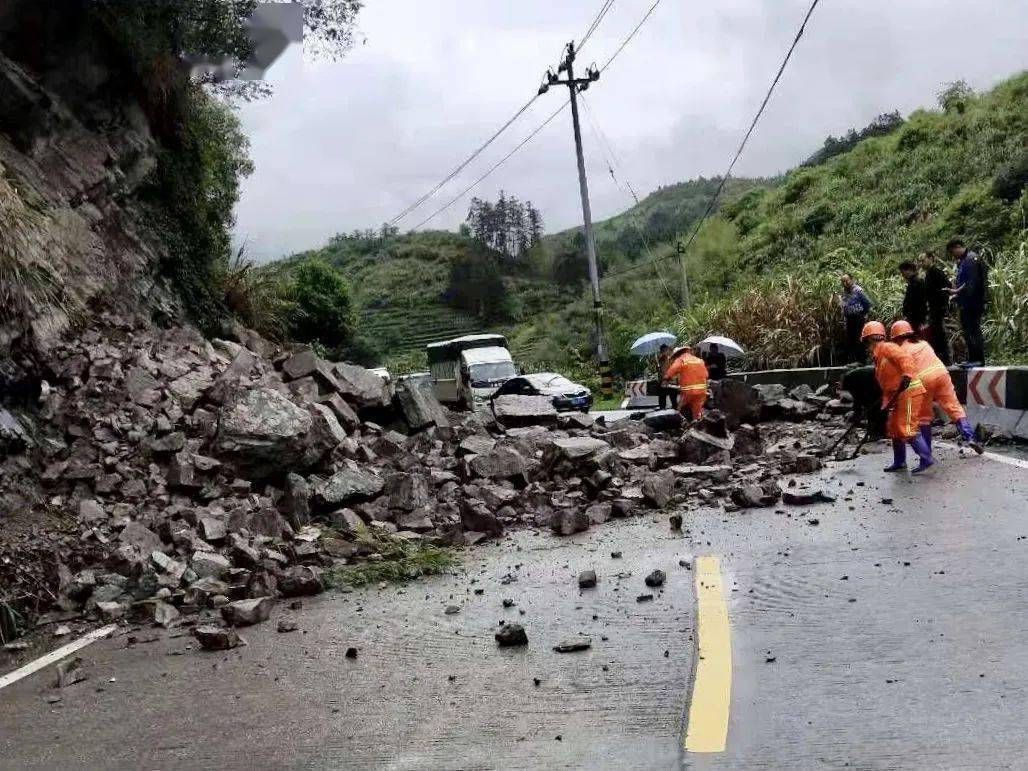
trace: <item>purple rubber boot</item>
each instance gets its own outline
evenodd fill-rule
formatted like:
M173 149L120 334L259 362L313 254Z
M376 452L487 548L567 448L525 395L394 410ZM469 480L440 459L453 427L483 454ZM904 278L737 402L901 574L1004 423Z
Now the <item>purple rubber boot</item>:
M884 471L889 472L904 471L907 469L906 460L906 446L904 442L899 440L893 440L892 445L894 456L893 464L885 468Z
M967 443L976 453L980 455L984 453L984 446L979 442L975 433L966 417L958 420L956 424L960 433Z
M922 436L919 435L908 442L920 459L920 463L913 471L914 474L920 474L925 472L935 465L935 461L932 456L930 448Z
M920 427L920 432L921 438L925 441L930 453L932 446L932 429L930 425L924 425Z

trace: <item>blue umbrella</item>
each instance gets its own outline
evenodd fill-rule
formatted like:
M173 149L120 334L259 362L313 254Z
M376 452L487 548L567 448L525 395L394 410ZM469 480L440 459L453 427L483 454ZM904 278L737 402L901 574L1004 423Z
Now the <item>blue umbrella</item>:
M666 332L653 332L642 336L635 341L630 349L630 353L637 356L647 356L657 354L661 345L674 346L676 339L673 334Z

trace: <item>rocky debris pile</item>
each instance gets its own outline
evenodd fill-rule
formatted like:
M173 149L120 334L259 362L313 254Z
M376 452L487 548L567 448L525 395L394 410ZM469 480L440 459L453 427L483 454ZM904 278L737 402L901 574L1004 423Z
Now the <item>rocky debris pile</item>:
M378 538L444 546L473 545L524 523L568 536L605 521L679 503L723 503L730 508L767 504L780 475L818 470L815 439L770 445L766 429L736 419L761 415L766 404L756 389L720 392L728 414L715 409L684 433L676 412L606 423L583 416L557 416L549 406L517 400L499 405L496 417L450 414L427 389L403 383L396 389L374 372L351 364L328 362L309 349L282 351L245 328L210 341L185 328L162 331L109 319L107 325L57 347L36 405L3 412L5 442L0 459L0 497L21 501L21 528L9 528L0 558L0 578L45 606L48 594L60 611L108 620L141 615L162 626L197 622L206 613L234 628L267 620L275 599L320 593L331 570L371 556ZM220 649L239 643L235 635L196 628L201 645ZM33 547L40 557L36 573L19 563Z

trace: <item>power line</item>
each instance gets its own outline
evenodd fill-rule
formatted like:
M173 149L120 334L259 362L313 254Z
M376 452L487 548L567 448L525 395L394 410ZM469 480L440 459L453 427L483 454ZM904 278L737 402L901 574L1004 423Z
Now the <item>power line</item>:
M577 51L580 52L599 25L607 13L614 4L614 0L606 0L590 26L577 45Z
M563 104L553 113L549 116L519 144L486 172L463 191L434 212L412 229L416 229L426 224L451 206L459 200L483 181L532 139L562 111L568 106L570 100ZM650 16L662 0L656 0L641 20L604 65L601 71L609 66L616 57L620 54ZM441 183L429 194L422 198L426 200L447 181L454 176L456 172ZM513 122L513 118L502 128L505 128ZM528 106L527 104L518 114L522 113ZM538 95L528 103L530 105ZM467 165L467 162L460 167L462 168ZM485 146L478 151L479 153ZM411 207L411 210L417 207ZM497 136L501 132L497 132Z
M633 30L628 36L608 59L600 69L601 74L623 50L634 37L639 30L648 19L662 0L656 0Z
M532 105L539 95L537 94L524 105L488 139L467 158L438 183L392 219L389 224L394 225L430 199L446 184L460 173L509 127ZM613 5L615 0L605 0L604 4L597 13L582 39L579 48L591 37Z
M487 171L470 185L414 227L414 231L426 224L462 198L469 192L476 187L532 139L561 112L568 106L569 101L565 101L562 105L549 116L506 155L497 162Z
M609 173L620 191L621 184L614 170L615 165L624 179L629 194L633 199L635 204L639 204L639 199L629 181L620 160L599 124L583 92L581 101L585 107L592 128L607 162Z
M472 162L476 158L529 108L539 96L535 95L527 102L485 142L435 186L392 219L389 224L394 225L408 214L423 204Z
M624 192L614 170L615 164L623 173L623 167L612 145L607 139L583 93L581 99L586 108L586 112L589 117L591 127L605 157L611 177L620 192ZM653 254L653 247L645 231L633 217L628 223L637 230L642 239L647 257ZM653 261L654 273L671 301L675 303L675 298L661 272L658 261ZM625 182L629 193L637 206L639 200L626 175Z
M765 109L796 47L805 31L805 27L820 0L813 0L763 100L725 173L721 178L717 187L704 213L697 222L682 250L686 251L695 239L702 225L712 212L733 170ZM646 263L637 263L622 270L609 273L606 278L611 278L645 266ZM657 258L657 261L667 259L668 257Z

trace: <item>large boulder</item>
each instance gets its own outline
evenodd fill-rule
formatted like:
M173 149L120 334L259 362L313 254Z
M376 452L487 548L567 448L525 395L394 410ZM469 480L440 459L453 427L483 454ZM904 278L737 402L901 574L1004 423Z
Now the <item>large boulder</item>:
M481 500L466 498L460 501L460 511L461 523L465 531L485 533L490 536L498 537L503 534L503 525Z
M445 427L450 425L446 412L433 393L429 384L423 385L409 381L404 381L397 386L395 396L402 415L407 424L412 431L416 431L432 426Z
M420 474L412 473L398 473L391 476L387 482L387 490L389 494L388 506L392 509L410 512L428 505L431 499L430 486L426 477Z
M340 385L334 375L330 364L319 357L310 348L294 354L282 363L282 371L288 381L295 381L310 378L317 384L319 393L332 393L340 390Z
M675 486L675 475L670 471L648 474L643 480L641 489L644 499L659 509L668 505L673 497Z
M679 440L679 449L681 459L692 465L731 465L730 452L734 445L733 437L719 437L697 429L691 429Z
M733 430L743 423L754 423L760 420L761 412L761 404L760 395L754 387L739 380L726 378L712 383L712 401L713 407L721 411L725 416L728 427Z
M384 487L384 481L376 475L356 469L344 468L320 483L314 488L313 501L318 507L327 510L337 509L349 503L370 499L378 495Z
M557 411L550 397L544 396L510 395L504 395L495 399L492 404L493 412L497 422L506 427L542 424L547 425L555 425L557 421Z
M684 419L679 411L672 409L649 412L643 417L642 422L647 426L656 431L661 431L670 433L678 430L683 426Z
M388 406L391 402L392 396L386 379L374 372L363 367L347 363L337 363L334 367L334 373L339 392L359 409L382 407Z
M259 478L281 473L284 469L301 464L308 449L308 437L313 425L312 415L275 390L263 387L247 389L237 394L221 409L214 447L216 453L230 458L252 476Z
M587 511L576 508L565 508L555 511L550 521L551 528L554 533L561 536L566 536L587 530L591 524L591 520Z
M524 479L527 473L529 465L527 460L515 450L501 446L496 446L491 451L473 456L469 464L472 474L477 477L495 479Z
M554 439L547 443L544 449L543 460L544 464L549 466L565 461L575 464L593 457L599 452L609 449L610 445L603 440L591 437L572 437Z

